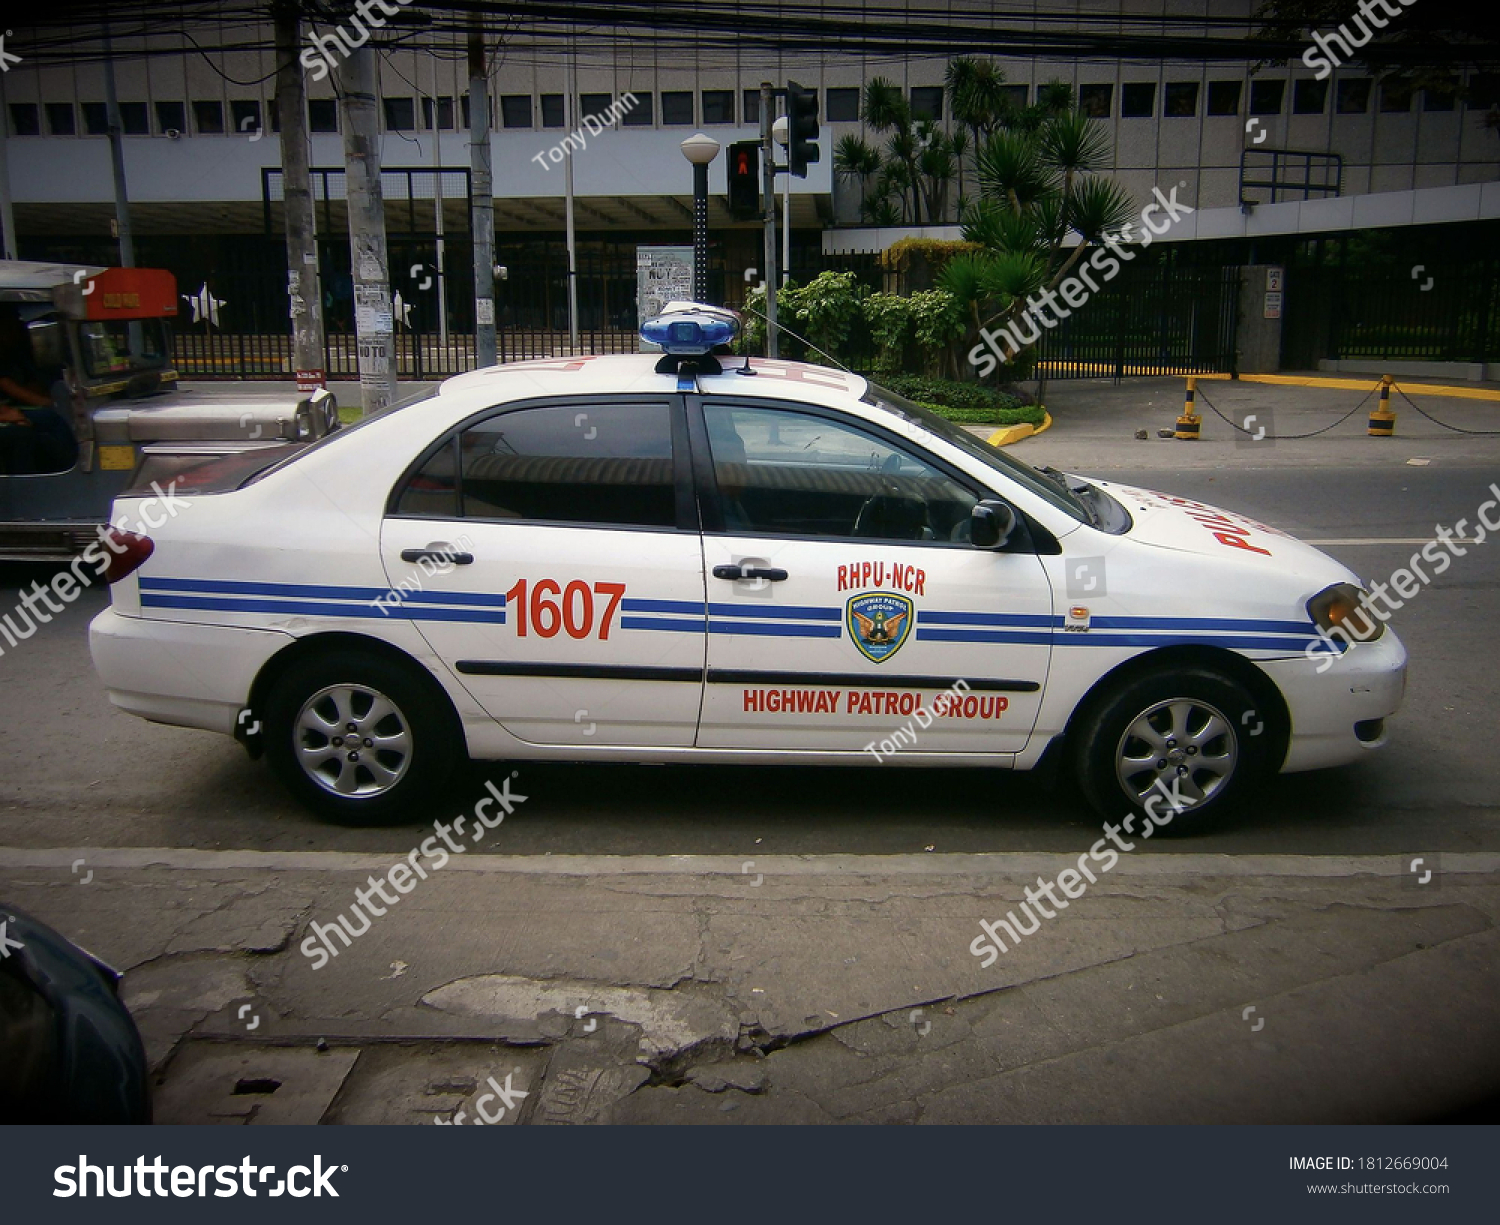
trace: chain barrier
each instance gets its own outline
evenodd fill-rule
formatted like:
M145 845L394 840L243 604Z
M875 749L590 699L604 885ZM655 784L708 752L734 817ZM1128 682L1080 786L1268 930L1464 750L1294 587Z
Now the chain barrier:
M1372 395L1379 391L1381 384L1377 384L1357 405L1328 426L1308 433L1293 435L1261 433L1255 441L1272 440L1297 440L1310 438L1331 431L1359 411ZM1219 417L1234 429L1249 436L1255 436L1254 432L1240 425L1228 417L1209 401L1199 387L1197 396Z
M1438 419L1415 404L1399 385L1393 385L1397 393L1411 408L1430 421L1442 428L1450 431L1466 435L1500 435L1500 430L1474 430L1452 425Z

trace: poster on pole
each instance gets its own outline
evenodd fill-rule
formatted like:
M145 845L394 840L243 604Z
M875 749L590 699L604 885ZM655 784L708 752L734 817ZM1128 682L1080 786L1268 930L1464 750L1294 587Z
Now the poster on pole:
M670 301L691 301L693 281L693 248L689 246L637 246L638 322L660 314ZM640 352L660 352L659 346L640 340Z

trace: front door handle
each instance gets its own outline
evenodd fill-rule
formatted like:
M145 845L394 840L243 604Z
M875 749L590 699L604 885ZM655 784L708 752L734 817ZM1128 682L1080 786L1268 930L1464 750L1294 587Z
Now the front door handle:
M785 569L761 567L738 564L725 564L713 567L712 573L715 578L730 581L761 579L772 582L786 581L790 575Z
M471 565L475 560L472 553L456 551L453 546L440 542L434 542L422 549L405 549L400 554L402 561L413 563L428 560L457 565Z

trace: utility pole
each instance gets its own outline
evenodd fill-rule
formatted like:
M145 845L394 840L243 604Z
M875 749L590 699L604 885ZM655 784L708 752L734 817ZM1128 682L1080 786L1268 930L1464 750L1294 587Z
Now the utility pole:
M366 417L387 408L395 396L394 331L380 168L380 149L376 118L376 54L368 42L351 53L340 67L346 174L346 192L349 221L358 357L364 413Z
M565 230L568 286L570 355L577 355L579 344L577 293L577 271L574 202L573 157L569 156L564 159L565 211ZM570 50L566 80L565 105L565 129L572 130L580 126L581 120L577 113L576 72L576 52Z
M0 250L0 257L9 260L18 259L8 166L9 113L3 81L3 74L0 74L0 236L3 240L3 246Z
M106 26L104 37L105 62L104 66L107 130L111 153L116 220L121 267L132 267L136 265L126 183L122 138L122 125L118 105L112 47Z
M281 160L283 171L283 206L288 267L289 312L292 326L292 363L300 393L326 386L324 323L315 226L315 208L310 179L310 159L304 74L299 62L300 21L296 4L282 0L275 9L275 36L278 67L275 100L279 115Z
M482 19L477 11L471 14L468 43L471 179L471 228L475 283L476 365L483 368L497 363L497 343L494 292L494 218L489 121L490 111L488 81L483 42Z
M441 148L441 131L438 59L434 53L431 58L433 88L431 97L432 117L431 137L434 172L435 251L436 255L435 282L437 294L440 344L446 355L449 344L445 273L445 228L443 178Z
M761 86L760 116L761 122L764 238L765 298L767 326L767 358L778 357L776 291L777 273L776 240L775 149L772 133L774 104L773 85L764 81Z

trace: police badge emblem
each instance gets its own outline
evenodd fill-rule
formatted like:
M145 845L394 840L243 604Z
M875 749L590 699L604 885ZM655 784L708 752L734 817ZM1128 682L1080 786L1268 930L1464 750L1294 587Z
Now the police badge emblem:
M914 619L913 601L905 596L881 592L852 597L847 603L846 624L855 646L871 661L880 663L892 656L903 644L909 635Z

